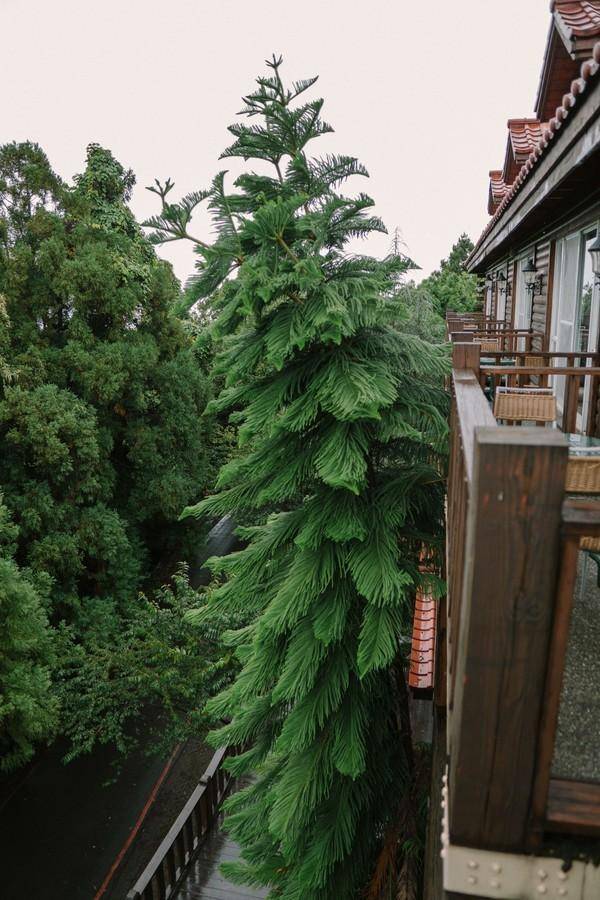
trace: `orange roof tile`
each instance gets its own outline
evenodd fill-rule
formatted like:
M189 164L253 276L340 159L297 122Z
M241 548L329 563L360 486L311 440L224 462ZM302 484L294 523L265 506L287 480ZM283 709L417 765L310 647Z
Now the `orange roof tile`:
M542 137L543 129L547 126L536 119L524 118L508 120L508 136L503 173L503 179L508 186L513 183L521 168L526 162L530 154L538 144Z
M434 679L435 649L437 621L437 604L432 595L419 589L416 596L408 681L409 687L420 690L429 690L433 687Z
M550 8L554 15L560 19L571 38L600 36L600 0L552 0Z
M508 121L509 137L516 162L523 165L534 148L539 142L542 136L542 129L547 126L536 119L512 119Z
M551 118L546 126L542 126L541 138L528 157L476 244L469 258L473 257L486 237L503 214L553 141L559 137L573 110L581 101L581 97L599 81L598 76L600 69L600 40L593 45L593 55L581 65L580 76L571 82L570 91L563 96L561 105L556 108L555 115ZM556 0L557 5L562 0Z
M505 183L502 170L493 170L489 172L490 181L488 203L488 212L491 216L496 210L504 198L510 186Z

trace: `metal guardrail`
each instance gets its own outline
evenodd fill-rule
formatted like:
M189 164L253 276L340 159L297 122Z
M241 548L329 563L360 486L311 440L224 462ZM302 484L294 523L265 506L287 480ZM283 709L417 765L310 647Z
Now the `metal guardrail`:
M214 755L198 784L148 864L127 896L127 900L166 900L174 894L187 872L200 846L212 828L232 778L222 767L223 760L236 748L220 748Z

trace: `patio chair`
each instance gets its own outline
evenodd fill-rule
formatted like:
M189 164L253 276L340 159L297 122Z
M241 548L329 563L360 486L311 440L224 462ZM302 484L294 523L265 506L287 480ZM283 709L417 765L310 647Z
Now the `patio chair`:
M532 355L525 355L523 366L530 368L540 368L548 366L548 361L543 357ZM539 375L529 374L528 379L531 384L543 387L548 383L548 375ZM537 378L537 382L532 380Z
M589 495L600 494L600 447L579 447L570 449L565 485L565 492ZM579 549L584 553L583 567L580 588L580 600L585 589L587 566L590 557L597 565L597 584L600 589L600 537L584 537L580 539Z
M483 339L474 339L473 343L480 344L480 350L482 353L487 352L496 352L500 351L500 338L488 339Z
M547 361L543 357L530 355L526 355L524 361L524 366L533 368L540 367L544 367L547 365Z
M540 388L532 388L498 387L496 391L493 411L496 419L504 421L517 422L555 423L557 415L556 397L552 389Z

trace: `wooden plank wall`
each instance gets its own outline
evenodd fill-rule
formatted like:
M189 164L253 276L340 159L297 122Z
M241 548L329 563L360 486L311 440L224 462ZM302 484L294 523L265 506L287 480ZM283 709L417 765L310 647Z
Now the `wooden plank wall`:
M506 298L505 321L506 323L511 324L513 320L513 310L515 285L516 279L515 277L516 267L514 263L509 262L507 269L507 276L510 287L510 293Z
M533 299L532 320L533 333L546 335L550 323L549 314L551 295L549 300L549 295L552 287L551 282L550 264L551 256L551 245L549 241L545 241L536 245L536 256L535 261L538 272L543 276L543 294L536 294ZM540 351L547 349L544 338L536 337L532 343L532 349Z

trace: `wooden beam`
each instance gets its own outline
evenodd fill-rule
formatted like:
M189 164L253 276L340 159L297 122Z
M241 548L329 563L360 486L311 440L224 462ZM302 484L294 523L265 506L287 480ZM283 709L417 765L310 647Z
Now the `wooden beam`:
M587 783L558 779L550 779L546 820L546 828L553 831L582 834L595 835L600 834L600 784Z
M453 388L456 407L456 426L459 430L465 471L468 481L472 480L474 467L475 433L477 428L484 426L490 428L497 427L496 420L478 381L479 374L467 369L453 371Z
M525 843L535 768L537 741L549 648L568 446L566 438L557 432L534 429L482 428L475 435L475 458L467 527L464 580L450 739L450 838L455 843L489 849L521 850Z
M585 377L600 376L600 367L550 366L487 366L485 365L480 368L485 374L496 375L511 375L542 374L576 376L580 378Z

